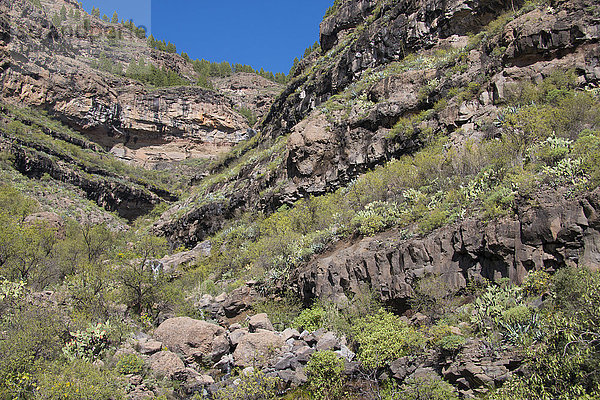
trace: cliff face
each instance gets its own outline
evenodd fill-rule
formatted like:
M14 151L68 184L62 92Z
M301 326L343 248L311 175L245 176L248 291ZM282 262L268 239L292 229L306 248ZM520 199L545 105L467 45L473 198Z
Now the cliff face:
M403 119L411 119L415 132L427 132L429 136L446 135L456 144L495 134L494 122L511 91L519 83L539 81L557 69L575 69L580 87L596 87L600 78L598 40L600 36L598 5L588 0L557 2L548 7L526 5L508 19L521 4L508 1L454 1L450 2L406 0L402 1L344 1L336 13L321 23L321 54L314 53L301 62L295 78L275 101L260 127L262 132L255 149L237 163L237 171L216 181L206 180L200 191L165 214L155 227L156 232L166 235L171 241L190 245L215 232L236 209L274 210L282 204L291 204L305 196L322 194L346 185L360 174L395 157L414 152L423 145L418 135L397 134L393 127ZM219 194L216 204L206 193ZM198 217L209 213L209 220Z
M179 161L187 158L210 157L226 150L247 137L248 121L234 109L240 103L221 93L192 86L163 89L153 89L116 73L126 71L132 63L142 62L160 69L168 69L193 84L199 78L191 64L177 54L166 53L148 47L145 39L141 39L123 25L106 23L89 15L75 3L67 1L42 1L42 9L27 0L20 0L15 2L1 1L3 22L0 26L2 40L1 99L12 103L43 108L76 130L84 133L124 160L151 168L160 163ZM269 88L261 93L261 106L251 108L260 116L260 108L266 107L278 89L278 84L261 82L256 89ZM54 20L64 5L69 17L56 26ZM247 86L253 90L255 82L251 80Z
M422 238L406 239L397 232L389 232L338 247L323 255L316 257L295 273L293 281L298 283L298 291L307 302L316 298L343 303L348 300L345 295L361 293L365 287L372 287L381 299L403 312L414 295L415 282L430 273L440 277L440 283L455 291L466 287L468 281L479 281L483 278L494 282L507 277L513 282L521 283L529 270L554 270L568 266L584 265L596 269L600 268L600 190L596 190L577 199L566 199L560 190L539 193L531 207L531 202L521 202L514 217L486 223L471 219L440 229Z

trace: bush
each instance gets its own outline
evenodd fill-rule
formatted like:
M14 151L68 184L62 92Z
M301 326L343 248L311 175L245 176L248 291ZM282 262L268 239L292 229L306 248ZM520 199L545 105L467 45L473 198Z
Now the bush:
M13 298L8 304L5 297L4 306L0 316L0 399L21 399L30 397L36 387L36 374L45 362L54 360L59 357L62 343L61 338L65 333L63 322L58 318L55 310L39 305L34 306L22 297ZM13 293L22 292L16 287L12 288L17 290Z
M299 331L306 330L310 332L314 331L318 329L322 326L324 315L325 317L325 311L322 306L317 304L311 308L303 310L298 317L295 318L293 322L293 326L297 327Z
M437 343L441 350L448 353L455 353L459 351L463 347L467 340L461 335L450 334L441 338Z
M292 326L296 326L295 321L301 311L301 305L297 298L293 297L296 295L290 293L280 300L266 300L257 302L252 305L252 309L256 314L261 313L266 313L274 326L277 330L281 331L287 327Z
M528 306L524 305L518 305L502 312L502 319L504 323L512 325L525 323L530 320L532 314L532 310Z
M144 361L141 357L136 354L126 354L120 357L116 365L116 370L121 374L127 375L128 374L135 374L137 375L142 374L144 367Z
M87 361L81 360L74 360L65 365L59 362L52 363L44 368L44 372L40 375L36 396L36 398L48 400L63 400L67 399L80 400L115 400L124 399L123 383L119 378L109 371L100 368Z
M534 271L529 273L524 280L521 286L523 293L527 296L539 296L546 293L550 290L551 280L551 276L545 271L540 270L538 271Z
M312 393L312 397L316 399L334 399L340 397L342 393L343 383L344 361L334 352L329 350L327 351L319 351L313 354L310 359L305 370L308 376L308 385Z
M395 224L402 214L395 203L378 201L367 204L364 210L358 212L352 220L351 222L357 231L362 235L370 236L387 228Z
M243 374L239 377L240 381L237 385L227 387L216 392L213 398L216 400L267 400L276 399L278 396L277 389L281 382L279 378L275 377L267 377L261 370L256 370L247 374Z
M434 317L440 314L446 313L454 303L454 294L450 287L439 275L431 274L419 279L416 284L414 294L410 301L411 307L418 311Z
M377 314L367 316L357 320L353 328L354 332L353 339L358 345L358 356L361 362L366 368L373 369L379 368L385 366L388 361L422 350L426 342L425 335L414 328L410 326L395 315L381 309Z
M436 375L431 375L429 376L410 379L400 387L401 400L458 400L459 398L453 386Z
M600 273L592 272L585 268L565 268L557 272L552 278L551 294L554 298L554 307L548 309L542 324L542 333L537 344L525 346L527 374L510 382L489 398L500 400L518 398L572 400L599 398L600 392L600 353L598 349L598 337L600 333L600 307Z

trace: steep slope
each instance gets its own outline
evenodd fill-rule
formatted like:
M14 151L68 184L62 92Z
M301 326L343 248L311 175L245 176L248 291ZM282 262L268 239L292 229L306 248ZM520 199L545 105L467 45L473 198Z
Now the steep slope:
M440 135L449 136L457 146L466 141L500 134L493 122L501 115L512 90L523 83L539 81L558 69L575 69L579 87L597 87L600 76L598 68L598 5L591 1L577 0L548 5L530 3L513 12L516 2L491 1L439 3L435 1L346 1L321 24L321 50L307 57L296 70L296 77L276 100L260 126L258 137L240 147L224 162L222 171L200 183L193 194L165 213L155 226L155 232L165 235L173 242L191 245L215 232L240 209L271 212L283 204L291 204L303 197L323 194L344 186L366 171L404 154L412 154L431 138Z

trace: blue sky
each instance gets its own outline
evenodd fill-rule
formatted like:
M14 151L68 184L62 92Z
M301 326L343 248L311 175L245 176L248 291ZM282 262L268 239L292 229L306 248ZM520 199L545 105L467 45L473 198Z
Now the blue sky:
M99 7L101 11L111 17L116 10L120 18L131 19L138 25L145 25L156 39L170 41L176 45L178 52L186 51L192 59L201 58L216 62L227 61L234 63L248 64L257 69L262 67L273 72L288 72L295 57L301 57L305 49L318 40L320 23L327 8L332 4L334 0L305 0L301 1L281 0L261 0L257 1L239 0L222 1L216 0L82 0L84 7L88 13L92 7Z

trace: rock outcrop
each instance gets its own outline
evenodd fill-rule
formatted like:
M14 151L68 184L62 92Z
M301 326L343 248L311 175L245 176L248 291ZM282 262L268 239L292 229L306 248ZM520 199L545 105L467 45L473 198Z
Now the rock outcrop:
M3 18L0 28L2 58L0 98L5 101L45 109L78 131L84 133L123 160L150 168L190 158L207 158L227 150L232 146L247 138L248 121L236 109L250 106L258 117L263 114L279 91L279 85L258 76L235 75L221 82L226 94L193 86L198 77L191 64L179 55L159 51L148 46L145 38L140 38L124 25L108 23L87 14L78 3L67 1L42 1L41 9L28 0L0 3ZM189 86L155 89L123 76L124 72L141 60L145 64L177 73ZM51 15L58 15L63 5L70 14L75 11L82 15L79 19L69 18L57 24Z
M545 192L536 196L533 207L526 199L519 203L516 216L489 223L470 219L437 230L426 236L407 239L393 231L360 240L348 246L341 246L327 254L317 256L304 267L297 271L294 280L302 297L307 301L317 298L343 302L347 293L360 293L366 286L372 288L382 300L402 312L407 308L417 281L428 274L435 274L449 289L461 289L470 281L476 281L484 278L494 282L506 277L519 284L530 270L552 271L565 266L584 265L594 269L600 268L600 189L576 198L565 198L561 191Z

